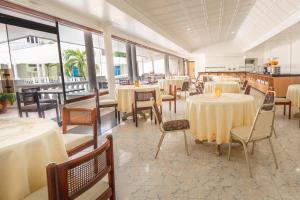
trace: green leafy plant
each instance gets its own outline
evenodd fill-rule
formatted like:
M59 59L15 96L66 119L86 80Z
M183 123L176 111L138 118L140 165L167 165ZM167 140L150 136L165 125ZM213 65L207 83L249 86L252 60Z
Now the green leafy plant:
M85 79L86 79L87 69L86 53L83 51L78 50L80 49L75 50L69 49L64 51L64 57L65 63L64 65L65 73L68 77L72 77L72 71L74 67L77 67L79 71L80 76L81 76Z
M125 52L115 51L113 54L114 57L126 57L126 53Z
M16 100L16 97L14 93L0 93L0 102L2 102L7 101L11 103L9 104L13 104Z

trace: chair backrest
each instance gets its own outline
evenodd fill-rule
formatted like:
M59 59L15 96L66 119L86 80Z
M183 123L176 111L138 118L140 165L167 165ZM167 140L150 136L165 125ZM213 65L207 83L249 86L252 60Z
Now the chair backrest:
M244 90L248 84L248 80L246 79L243 83L242 89Z
M119 84L122 85L130 85L130 81L131 80L127 79L122 78L124 79L120 78L119 80Z
M274 91L268 90L266 93L263 104L274 104L275 100L276 94Z
M156 102L154 102L152 106L152 108L154 112L154 114L157 120L159 125L162 123L162 117L161 112L160 112Z
M250 134L248 138L248 141L254 140L256 138L262 138L271 137L273 132L273 128L275 112L275 105L273 104L263 104L258 111L256 115L256 117L253 123L252 128Z
M208 80L209 80L207 76L203 76L203 82L208 82Z
M111 199L115 199L115 189L114 172L113 149L113 139L111 135L106 136L107 141L98 148L80 157L67 161L63 163L59 164L52 163L47 166L47 172L48 192L49 200L71 200L75 199L79 196L84 193L91 188L107 175L108 175L108 180L109 188L101 194L99 194L98 200L101 195L102 199L108 199L112 197Z
M16 96L18 105L20 104L20 107L22 102L24 105L37 104L39 105L39 94L36 92L16 92Z
M152 91L136 91L134 92L135 102L142 101L150 101L154 99L155 102L156 100L156 91L154 90L150 90Z
M173 97L176 98L177 92L177 90L176 85L169 85L169 95L175 96Z
M189 87L189 82L188 81L184 81L181 89L183 91L188 91Z
M244 93L246 95L250 95L251 87L251 85L247 85L245 90Z

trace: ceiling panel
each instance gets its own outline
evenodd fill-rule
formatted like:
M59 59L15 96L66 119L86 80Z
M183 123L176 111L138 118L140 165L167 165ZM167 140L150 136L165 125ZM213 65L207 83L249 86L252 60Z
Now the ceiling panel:
M190 50L194 50L214 43L226 41L232 39L244 20L255 2L255 0L187 0L189 1L181 0L153 0L149 1L141 0L126 0L127 3L154 23L160 27L178 41L184 41ZM200 39L195 39L196 37Z

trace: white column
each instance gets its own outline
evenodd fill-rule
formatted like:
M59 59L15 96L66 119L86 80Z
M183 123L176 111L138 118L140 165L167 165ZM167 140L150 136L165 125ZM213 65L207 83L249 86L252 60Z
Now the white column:
M110 98L114 97L115 84L115 80L113 62L113 54L111 33L111 29L110 25L105 25L104 28L104 43L106 59L107 69L107 78L108 82L109 96Z

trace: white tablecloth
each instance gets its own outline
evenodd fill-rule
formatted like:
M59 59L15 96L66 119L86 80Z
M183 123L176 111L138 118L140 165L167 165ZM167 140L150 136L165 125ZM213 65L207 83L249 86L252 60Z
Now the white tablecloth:
M292 101L292 106L299 107L300 109L300 84L292 84L294 85L289 85L286 97Z
M155 90L156 92L156 100L158 105L161 105L162 101L161 93L160 90L159 86L155 85L141 85L140 87L136 87L133 85L126 85L122 86L117 86L115 90L115 94L116 98L118 101L118 110L122 112L128 112L128 113L132 112L132 105L134 102L134 92L137 91L148 91Z
M14 118L6 119L0 119L0 200L11 200L22 199L30 193L46 185L47 181L46 174L46 166L51 162L59 163L67 160L68 158L60 129L57 124L53 121L42 119L18 119Z
M219 81L215 82L206 82L204 86L204 93L215 93L215 89L216 87L221 88L223 94L224 93L240 93L240 86L238 82L226 81Z
M240 78L236 77L226 76L221 77L223 76L214 76L213 79L215 81L227 81L238 82L239 83L240 82Z
M159 85L160 88L167 92L169 91L169 85L176 85L177 90L178 88L182 88L184 82L187 81L187 80L179 78L176 79L162 79L158 81Z
M238 94L224 93L221 97L217 97L213 94L204 94L192 96L187 99L186 106L186 115L190 122L190 131L193 136L200 140L216 141L217 144L228 143L230 138L230 130L235 127L247 125L251 125L254 119L256 113L256 109L255 102L253 97L249 95Z

